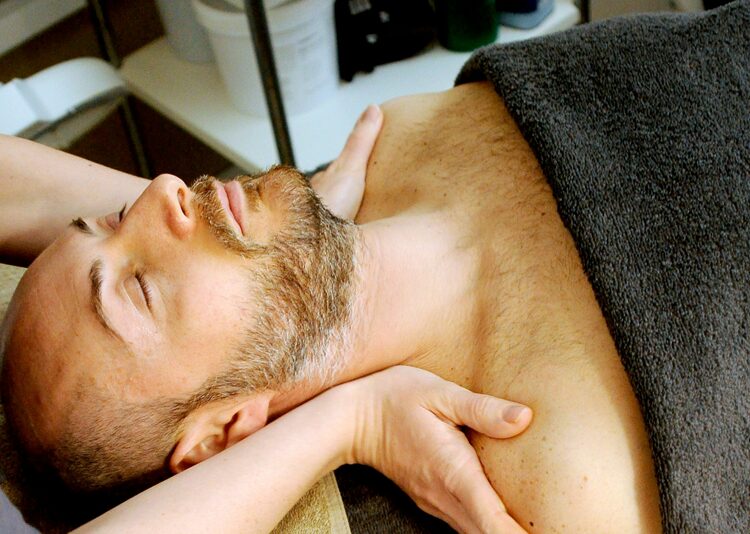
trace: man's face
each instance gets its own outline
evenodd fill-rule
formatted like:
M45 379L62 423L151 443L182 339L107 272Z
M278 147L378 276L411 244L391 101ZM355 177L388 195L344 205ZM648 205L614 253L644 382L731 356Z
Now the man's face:
M200 180L190 191L179 178L167 175L158 177L125 213L79 220L32 264L21 283L9 311L10 328L6 345L13 377L24 377L14 389L16 410L31 423L22 439L33 444L53 443L69 425L69 417L86 417L71 410L71 404L96 392L99 397L138 405L161 398L179 398L199 388L209 378L220 372L229 355L253 350L246 345L264 345L253 326L259 316L268 324L276 319L266 302L275 286L284 291L285 281L309 270L317 260L306 251L288 261L288 253L294 256L298 236L307 236L308 246L320 249L320 213L308 219L308 205L321 206L299 176L290 176L288 170L277 170L258 178L224 185L214 180ZM306 310L280 306L282 315L306 315ZM351 257L351 247L340 252ZM340 303L338 316L347 304ZM309 275L304 283L314 285ZM295 277L291 285L301 285Z

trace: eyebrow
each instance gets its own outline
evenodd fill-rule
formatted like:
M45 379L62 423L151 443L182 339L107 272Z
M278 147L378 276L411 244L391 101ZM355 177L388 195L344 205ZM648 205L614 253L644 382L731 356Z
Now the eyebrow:
M71 221L70 226L85 234L94 235L94 233L90 226L80 217L76 218Z
M120 334L113 329L104 311L102 300L103 264L102 259L96 259L93 263L89 272L89 277L91 284L91 301L92 307L97 316L98 320L107 331L122 342L125 343ZM85 232L87 230L81 230Z

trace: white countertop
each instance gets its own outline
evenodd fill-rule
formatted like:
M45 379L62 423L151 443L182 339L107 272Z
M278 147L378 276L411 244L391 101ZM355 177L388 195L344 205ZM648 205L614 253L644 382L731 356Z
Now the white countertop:
M126 57L120 72L135 95L240 167L250 172L267 167L279 161L269 120L244 113L233 107L222 83L215 64L194 64L176 58L163 37ZM371 74L358 74L352 83L340 83L335 96L311 111L288 118L297 166L302 169L311 169L336 157L357 117L368 104L381 102L407 94L441 91L450 88L461 67L470 54L452 52L435 45L419 55L399 62L378 66ZM579 21L579 10L567 0L557 0L553 13L538 27L526 32L501 26L498 42L505 43L539 36L570 28Z
M0 4L0 55L10 50L85 6L85 0L8 0Z

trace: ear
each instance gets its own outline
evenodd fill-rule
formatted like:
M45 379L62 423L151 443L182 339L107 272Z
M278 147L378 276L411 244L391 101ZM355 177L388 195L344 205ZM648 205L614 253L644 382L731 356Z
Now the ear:
M215 455L265 426L268 418L270 401L273 396L273 392L263 392L240 398L229 403L223 402L212 403L196 410L187 417L185 428L170 457L169 465L172 473L178 473Z

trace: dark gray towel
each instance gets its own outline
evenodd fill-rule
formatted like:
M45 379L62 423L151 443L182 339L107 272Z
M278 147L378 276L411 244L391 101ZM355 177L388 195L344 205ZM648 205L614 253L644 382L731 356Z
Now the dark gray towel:
M658 15L627 17L582 27L535 41L482 49L467 63L458 78L459 83L487 79L492 81L533 149L553 189L561 217L572 234L639 401L649 433L659 486L665 532L750 532L750 94L750 1L744 1L698 15Z

